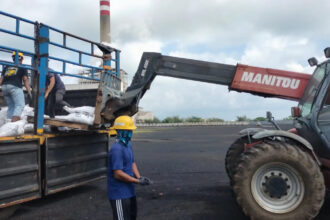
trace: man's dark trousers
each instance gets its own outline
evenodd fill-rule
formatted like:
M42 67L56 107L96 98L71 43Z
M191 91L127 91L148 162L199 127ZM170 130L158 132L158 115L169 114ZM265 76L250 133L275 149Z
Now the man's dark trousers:
M137 205L136 198L134 195L134 197L126 199L110 200L110 203L112 207L113 211L113 216L114 220L136 220L137 214Z
M46 114L47 114L52 118L56 117L55 116L56 108L63 108L63 106L67 106L70 107L70 105L66 102L63 99L66 91L64 90L66 89L59 89L55 91L51 91L47 99L46 104Z

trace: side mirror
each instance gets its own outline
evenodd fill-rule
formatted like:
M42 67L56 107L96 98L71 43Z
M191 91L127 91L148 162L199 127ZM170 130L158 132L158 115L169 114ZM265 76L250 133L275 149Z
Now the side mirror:
M308 62L311 67L314 66L316 66L318 63L317 59L315 57L311 57L313 58L308 59Z
M292 107L291 110L291 116L295 118L297 118L301 116L301 112L299 108L300 107Z
M270 121L271 121L273 117L271 112L269 111L266 112L266 116L269 122Z
M328 47L324 49L325 56L326 58L330 58L330 47Z

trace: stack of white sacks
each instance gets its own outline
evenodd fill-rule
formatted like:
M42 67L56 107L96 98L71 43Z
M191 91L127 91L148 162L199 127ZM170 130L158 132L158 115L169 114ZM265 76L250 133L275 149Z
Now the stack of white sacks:
M21 135L25 133L33 132L33 124L27 122L27 116L34 116L34 109L26 105L24 108L21 118L21 120L15 122L11 122L7 117L7 107L1 108L0 113L0 137L7 136L16 136ZM84 106L82 107L72 108L66 107L62 108L70 114L63 116L55 116L55 119L72 122L82 123L85 124L92 125L94 120L94 107ZM49 126L45 125L44 129L46 132L50 130ZM49 116L45 115L44 118L49 118Z
M0 135L1 137L6 136L14 136L21 135L25 133L33 130L33 124L31 124L27 123L27 116L33 116L34 114L33 108L32 108L27 105L24 108L22 115L22 120L20 120L15 122L11 122L11 120L7 118L7 107L1 108L0 113Z
M60 116L55 116L55 119L63 120L64 121L75 122L84 124L93 125L94 119L94 113L95 107L85 106L80 107L72 108L65 106L62 108L69 113L68 115Z

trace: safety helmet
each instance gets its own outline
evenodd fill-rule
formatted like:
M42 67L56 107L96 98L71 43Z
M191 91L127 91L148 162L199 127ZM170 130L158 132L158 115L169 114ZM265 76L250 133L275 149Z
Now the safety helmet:
M24 57L22 52L21 52L18 53L19 57L25 58ZM16 51L13 51L12 56L15 56L16 55Z
M126 115L122 116L119 116L117 119L116 117L113 128L116 130L135 130L136 128L136 126L135 126L133 121L132 118Z

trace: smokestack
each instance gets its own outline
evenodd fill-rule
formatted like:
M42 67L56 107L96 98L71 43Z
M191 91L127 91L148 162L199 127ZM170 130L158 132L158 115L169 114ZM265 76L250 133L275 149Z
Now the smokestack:
M110 33L110 0L100 0L100 41L109 43L111 42Z

